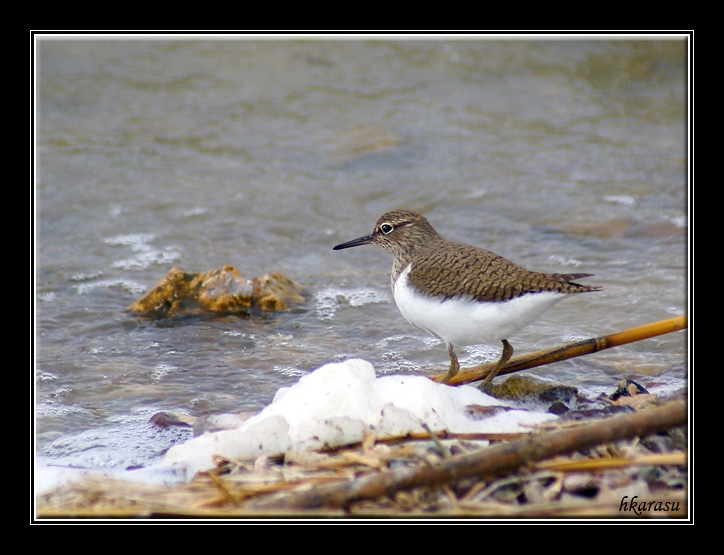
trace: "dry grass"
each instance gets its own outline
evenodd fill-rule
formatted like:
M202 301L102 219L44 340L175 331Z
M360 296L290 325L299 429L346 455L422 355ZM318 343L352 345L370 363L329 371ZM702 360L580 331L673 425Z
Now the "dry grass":
M541 428L520 436L496 437L485 446L489 437L437 435L382 439L369 436L362 444L326 453L290 453L282 460L259 459L252 461L219 460L215 470L197 476L189 483L173 486L143 484L101 476L88 477L39 496L36 501L38 519L96 519L319 518L323 519L374 518L508 519L611 518L615 519L688 518L686 437L683 431L687 413L683 401L673 401L662 406L603 420Z

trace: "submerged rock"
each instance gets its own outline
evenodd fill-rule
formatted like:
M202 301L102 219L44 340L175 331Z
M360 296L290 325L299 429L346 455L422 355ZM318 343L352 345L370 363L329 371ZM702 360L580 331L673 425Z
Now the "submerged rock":
M287 309L290 304L304 302L303 287L278 271L249 280L243 277L235 266L226 265L219 269L215 269L200 273L188 273L181 268L175 267L150 291L127 307L127 311L153 318L161 318L179 315L214 313L226 314L247 313L254 307L264 311L278 311Z
M574 387L547 383L533 377L513 375L501 383L488 385L484 392L497 398L524 403L533 403L548 406L551 413L560 414L577 405L579 398L578 390Z

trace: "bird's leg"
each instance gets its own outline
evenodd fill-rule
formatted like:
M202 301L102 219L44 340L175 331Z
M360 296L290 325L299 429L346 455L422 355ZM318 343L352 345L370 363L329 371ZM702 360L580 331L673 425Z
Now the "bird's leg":
M460 368L458 360L453 348L452 344L448 344L448 351L450 358L450 367L446 376L442 379L442 383L448 383L452 377L456 375Z
M507 340L503 339L502 341L503 345L503 348L500 359L496 365L488 374L483 383L483 388L489 385L498 373L505 365L511 357L514 351L513 347Z

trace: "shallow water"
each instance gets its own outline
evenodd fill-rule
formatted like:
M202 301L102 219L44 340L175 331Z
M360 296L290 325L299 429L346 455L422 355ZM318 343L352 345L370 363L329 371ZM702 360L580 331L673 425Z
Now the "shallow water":
M399 372L430 375L447 369L445 346L410 327L393 306L389 285L390 255L372 246L334 253L333 245L369 233L378 217L389 208L406 207L420 211L448 238L483 246L536 270L592 273L605 291L562 302L512 342L519 354L578 338L602 335L687 313L687 248L686 45L682 40L612 41L375 40L42 40L37 47L37 121L35 357L36 443L38 457L55 465L111 469L141 466L192 432L159 430L146 423L153 413L166 410L202 415L257 410L269 403L278 388L327 362L359 356L372 362L379 374ZM197 272L232 263L248 278L279 270L307 287L307 303L288 312L150 323L127 315L123 309L153 286L174 266ZM680 332L532 371L536 375L591 391L610 391L621 375L668 388L685 386L687 334ZM462 367L496 358L500 347L480 345L459 353Z

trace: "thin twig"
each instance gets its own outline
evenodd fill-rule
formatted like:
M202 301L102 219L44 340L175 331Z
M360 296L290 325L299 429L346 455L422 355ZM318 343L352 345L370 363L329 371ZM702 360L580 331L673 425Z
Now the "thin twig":
M687 327L687 317L682 315L673 318L629 329L616 333L595 338L591 338L511 358L508 362L497 374L499 376L597 352L614 347L682 330ZM462 369L449 381L448 385L458 385L474 382L486 378L491 369L495 367L498 362L493 362L475 366L468 369ZM442 373L432 377L433 380L440 382L446 374Z

